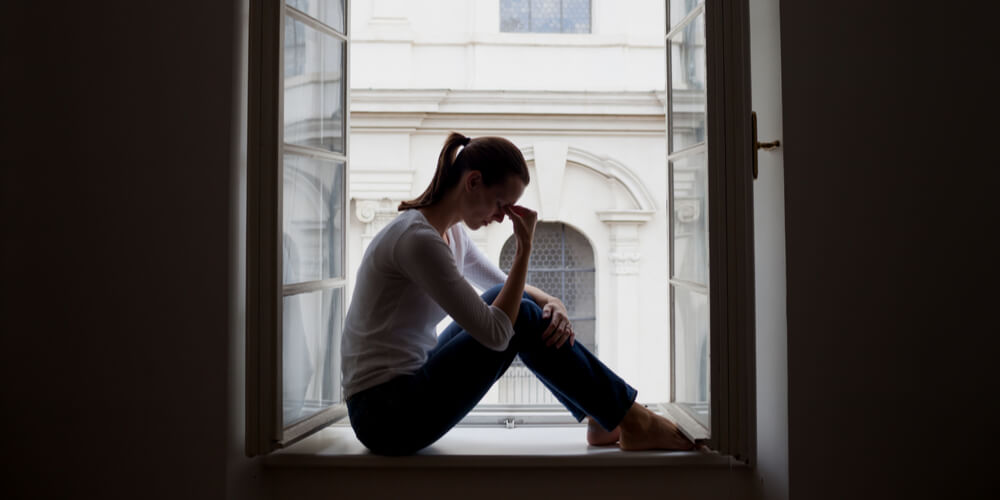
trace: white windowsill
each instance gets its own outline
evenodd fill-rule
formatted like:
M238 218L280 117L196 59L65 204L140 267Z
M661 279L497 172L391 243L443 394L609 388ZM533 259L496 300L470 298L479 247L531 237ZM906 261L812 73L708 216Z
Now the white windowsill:
M499 427L456 427L431 446L413 456L403 457L385 457L372 454L356 439L351 428L345 425L332 425L284 449L275 452L265 458L265 467L536 467L576 467L695 466L739 466L744 464L729 457L701 451L681 452L647 451L625 452L615 446L599 447L589 446L585 440L586 427L582 425L564 426L529 426L510 429Z

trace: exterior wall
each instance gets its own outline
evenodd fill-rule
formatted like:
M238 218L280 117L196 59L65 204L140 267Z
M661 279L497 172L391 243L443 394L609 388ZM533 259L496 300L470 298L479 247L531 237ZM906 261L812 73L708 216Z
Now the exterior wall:
M669 400L669 347L666 161L664 109L664 3L653 0L637 1L632 9L613 9L608 1L592 2L592 34L499 33L499 1L426 1L357 0L352 3L350 178L351 212L348 240L349 290L368 240L395 215L397 202L417 196L429 183L444 138L452 129L470 136L503 135L523 149L533 178L520 203L540 211L540 220L564 222L584 234L594 247L596 271L597 339L599 356L638 389L642 402ZM496 259L513 229L504 223L471 233L487 254Z

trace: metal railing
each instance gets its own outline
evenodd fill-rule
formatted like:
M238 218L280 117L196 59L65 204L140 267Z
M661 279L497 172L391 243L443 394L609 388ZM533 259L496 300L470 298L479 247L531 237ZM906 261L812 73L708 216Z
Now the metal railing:
M498 395L500 404L559 404L549 389L517 358L514 362L497 382Z

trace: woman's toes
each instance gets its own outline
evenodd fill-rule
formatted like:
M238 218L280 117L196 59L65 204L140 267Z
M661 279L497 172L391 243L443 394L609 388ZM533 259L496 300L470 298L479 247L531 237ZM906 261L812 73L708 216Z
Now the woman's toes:
M642 424L621 437L620 445L623 450L649 450L653 449L685 451L693 449L694 444L684 436L673 422L651 412L645 412Z

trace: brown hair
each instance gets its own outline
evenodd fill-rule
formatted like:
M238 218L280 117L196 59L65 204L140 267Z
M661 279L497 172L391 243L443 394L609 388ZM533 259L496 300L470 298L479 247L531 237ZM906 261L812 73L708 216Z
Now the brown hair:
M508 176L516 175L527 185L530 180L526 162L520 150L511 142L505 138L486 136L473 139L453 131L448 136L440 153L435 174L429 186L418 198L400 203L399 211L429 206L442 199L447 192L457 184L466 170L475 170L481 172L484 184L490 186L505 181Z

